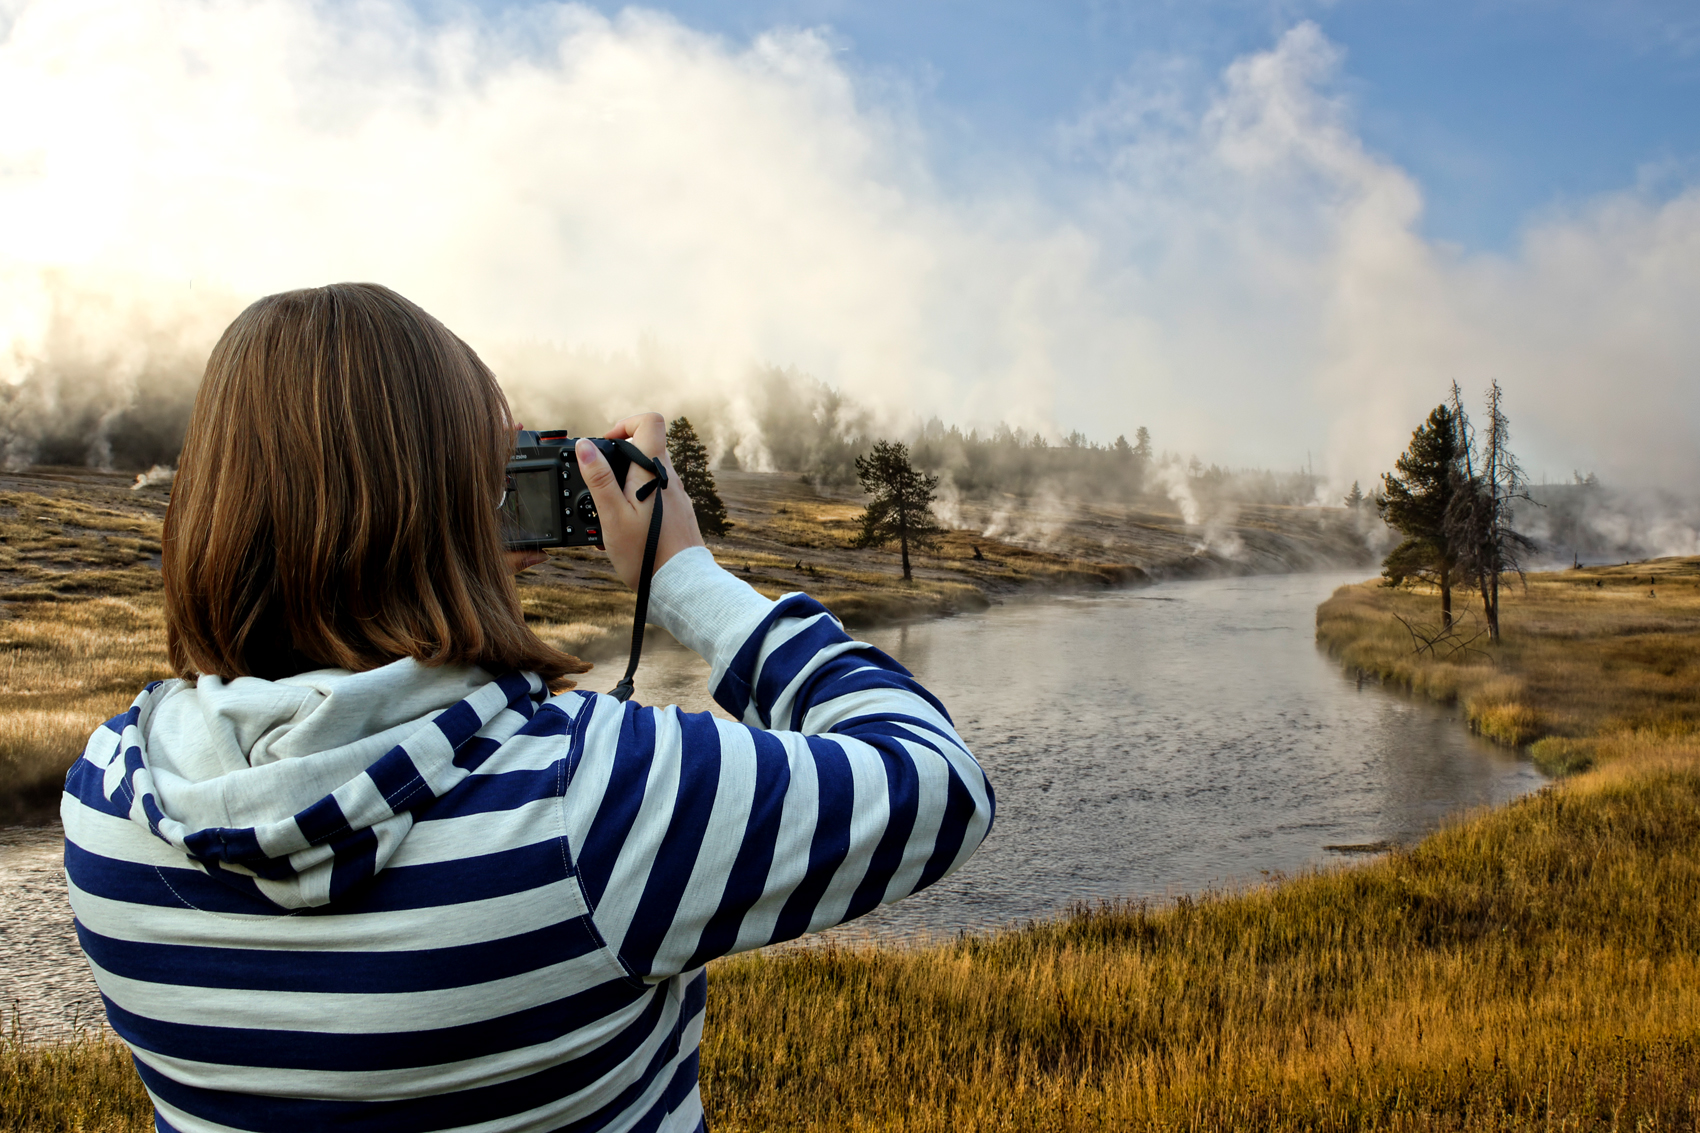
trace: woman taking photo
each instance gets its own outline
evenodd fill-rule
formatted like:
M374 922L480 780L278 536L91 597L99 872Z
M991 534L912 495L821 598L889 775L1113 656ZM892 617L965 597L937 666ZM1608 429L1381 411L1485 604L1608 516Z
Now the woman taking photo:
M163 1130L693 1130L704 1126L696 1076L710 959L815 932L917 891L959 867L990 829L993 792L940 705L888 656L851 640L818 603L797 593L773 603L713 563L677 476L667 480L649 617L709 662L713 697L738 722L640 705L570 687L587 665L542 643L524 624L511 572L543 557L504 552L497 515L513 438L507 404L491 373L468 347L418 307L381 286L346 284L267 297L240 315L214 348L193 411L165 523L163 567L170 661L180 678L149 685L126 713L99 728L69 775L63 808L68 876L77 929L115 1030L132 1049ZM623 489L592 445L577 449L615 572L635 587L652 504L637 497L649 475L634 466ZM606 434L663 459L664 421L652 413L625 419Z

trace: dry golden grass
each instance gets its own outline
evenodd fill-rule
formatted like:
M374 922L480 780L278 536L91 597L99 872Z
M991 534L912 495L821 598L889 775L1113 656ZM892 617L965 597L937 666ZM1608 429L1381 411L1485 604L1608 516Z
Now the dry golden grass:
M701 1073L711 1129L772 1130L1659 1130L1700 1129L1700 743L1644 740L1610 767L1565 781L1497 812L1476 815L1374 863L1163 907L1102 907L1022 929L924 947L794 949L733 958L713 965ZM146 1101L113 1045L0 1048L0 1130L143 1130Z
M0 575L5 576L8 601L53 601L93 596L124 597L153 595L161 589L158 567L161 509L151 495L123 508L66 494L52 496L27 492L0 492Z
M703 1069L713 1129L773 1129L1693 1129L1700 1118L1700 752L1691 746L1633 774L1581 777L1500 811L1470 819L1375 863L1163 908L1105 908L995 936L915 949L841 948L740 957L713 967Z
M799 495L771 508L760 525L764 533L774 540L799 549L829 549L849 547L859 530L858 517L863 509L859 504L846 500L823 499L813 500L803 498Z
M1348 667L1431 698L1459 703L1471 725L1484 736L1509 746L1531 745L1531 754L1551 771L1576 771L1635 736L1680 737L1700 731L1700 559L1677 559L1530 575L1527 592L1514 585L1502 592L1503 643L1490 646L1483 637L1467 649L1417 652L1411 632L1394 617L1435 629L1439 605L1433 594L1388 588L1372 583L1342 588L1317 611L1317 639ZM1455 595L1465 638L1483 624L1469 594Z
M916 578L906 584L895 571L895 554L852 549L860 507L831 497L813 497L812 491L780 477L759 486L771 497L760 512L745 506L730 539L709 541L717 561L770 597L804 589L851 627L953 614L987 607L987 591L1002 593L1031 588L1054 589L1098 588L1141 578L1141 571L1127 564L1098 563L986 539L968 531L948 532L935 552L912 554ZM623 650L635 600L608 569L600 551L558 549L551 552L551 569L520 576L520 595L526 616L543 639L589 659L605 659ZM974 548L981 547L983 558L974 559Z
M64 774L97 724L124 710L146 682L166 676L158 562L163 495L91 492L87 495L0 491L0 582L6 603L0 618L0 822L35 820L55 814Z
M145 684L170 675L165 659L162 605L152 594L129 599L103 598L78 601L43 601L14 606L12 616L0 621L0 822L36 820L57 813L59 796L66 771L81 752L89 735L101 722L124 711Z
M720 563L740 573L753 567L752 582L784 589L806 588L849 624L895 617L929 616L984 606L984 597L966 596L966 589L1078 589L1119 585L1145 577L1132 563L1087 560L1062 551L1040 549L994 539L970 530L948 530L933 550L910 553L916 579L906 585L896 573L895 544L879 552L854 549L861 505L832 497L813 497L798 489L779 496L761 515L746 514L730 540L711 544ZM864 596L836 605L825 596Z
M91 1036L72 1043L38 1044L17 1041L16 1033L0 1036L0 1130L10 1133L146 1133L154 1129L152 1107L134 1069L129 1050L112 1036Z
M521 574L518 581L521 606L534 631L547 640L571 640L575 637L594 637L587 628L571 632L563 627L572 626L605 628L630 624L635 603L635 595L624 589L577 587L541 584Z
M1498 811L1466 817L1419 844L1368 864L1159 907L1105 907L999 934L919 947L792 949L740 957L714 964L701 1072L711 1126L719 1131L789 1129L1515 1130L1700 1129L1700 746L1695 699L1700 570L1690 561L1654 565L1656 599L1646 596L1649 567L1545 576L1506 598L1506 641L1490 658L1418 659L1390 610L1433 619L1433 597L1346 587L1319 611L1318 637L1346 661L1425 695L1461 700L1475 725L1510 742L1528 739L1600 765ZM119 1047L91 1042L68 1046L0 1045L0 1130L143 1130L146 1101ZM541 603L527 609L564 642L610 611ZM773 591L790 564L752 553L741 571ZM136 640L145 639L146 605L134 605Z
M864 626L985 609L989 603L981 591L968 583L919 579L901 591L875 588L856 590L835 589L830 583L809 592L849 627Z

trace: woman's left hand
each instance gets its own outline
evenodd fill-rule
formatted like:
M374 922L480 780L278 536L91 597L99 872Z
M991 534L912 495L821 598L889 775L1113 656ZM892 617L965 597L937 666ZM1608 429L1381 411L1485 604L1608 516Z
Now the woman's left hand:
M616 574L630 589L638 590L654 496L640 504L635 496L642 484L654 478L646 471L634 467L628 472L623 491L599 450L586 439L581 439L575 451L580 471L595 502L600 519L602 540ZM665 502L654 567L658 572L673 555L686 548L704 545L691 500L667 458L666 420L658 413L642 413L621 420L604 435L610 439L629 439L639 450L669 468L668 485L660 494Z

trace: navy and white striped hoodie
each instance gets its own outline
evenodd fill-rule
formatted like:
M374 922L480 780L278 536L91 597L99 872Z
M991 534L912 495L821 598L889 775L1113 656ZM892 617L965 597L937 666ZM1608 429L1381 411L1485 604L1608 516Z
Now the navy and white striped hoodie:
M63 808L67 870L78 932L116 1032L131 1046L163 1130L691 1130L703 1127L697 1077L708 960L836 925L939 880L969 857L991 827L993 791L942 707L896 661L850 638L819 604L798 594L771 603L696 549L674 557L655 577L652 618L709 661L714 699L740 722L625 703L581 690L550 697L536 676L398 662L370 672L316 671L274 682L250 678L155 683L96 733L69 775Z

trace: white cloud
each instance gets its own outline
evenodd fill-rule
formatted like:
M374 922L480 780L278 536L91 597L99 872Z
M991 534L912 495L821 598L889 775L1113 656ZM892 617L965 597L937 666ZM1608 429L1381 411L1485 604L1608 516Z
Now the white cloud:
M1046 417L1044 315L1051 290L1079 291L1080 242L1064 228L1027 229L1021 213L943 201L928 185L918 141L904 121L865 105L819 35L775 32L741 48L691 32L662 16L634 11L613 22L575 6L535 9L527 27L424 26L399 5L170 0L57 0L25 6L0 52L0 104L14 109L0 123L0 233L7 294L40 311L55 301L50 271L87 289L143 276L162 291L196 285L246 297L339 279L369 278L395 285L483 349L534 338L610 353L656 336L697 380L730 384L758 360L798 365L873 402L957 413L981 399L983 412L1033 423ZM40 331L25 322L12 327L14 356L41 358Z
M1301 446L1319 443L1342 484L1387 467L1422 417L1457 379L1471 399L1493 379L1501 381L1529 464L1566 476L1574 464L1626 479L1694 479L1700 463L1700 189L1661 202L1631 190L1531 226L1514 257L1468 255L1420 237L1422 193L1404 171L1366 149L1352 129L1348 105L1326 94L1341 57L1314 26L1300 23L1269 50L1233 63L1204 109L1189 115L1171 111L1178 101L1136 89L1123 96L1126 104L1172 108L1160 116L1100 108L1088 123L1105 174L1093 191L1095 231L1123 250L1125 303L1154 327L1131 382L1081 386L1077 404L1110 404L1123 414L1157 403L1189 444L1296 461ZM1210 445L1214 429L1231 443Z
M872 96L822 34L783 30L737 45L638 10L611 21L578 6L540 6L508 20L427 25L398 3L314 4L267 0L41 0L14 5L0 54L0 362L0 430L23 445L42 414L78 404L92 415L196 355L242 302L270 291L356 277L389 283L440 316L526 390L573 377L664 400L735 390L753 363L791 364L833 383L895 421L914 414L1083 429L1102 439L1149 424L1160 444L1227 461L1295 465L1312 448L1348 482L1383 468L1454 377L1469 391L1498 376L1535 461L1652 476L1695 472L1699 195L1660 202L1630 193L1536 225L1516 257L1469 257L1419 237L1421 192L1403 171L1365 149L1330 86L1341 59L1309 23L1231 66L1202 105L1137 83L1070 127L1071 185L1047 197L995 184L966 199L930 179L928 141L902 111Z

